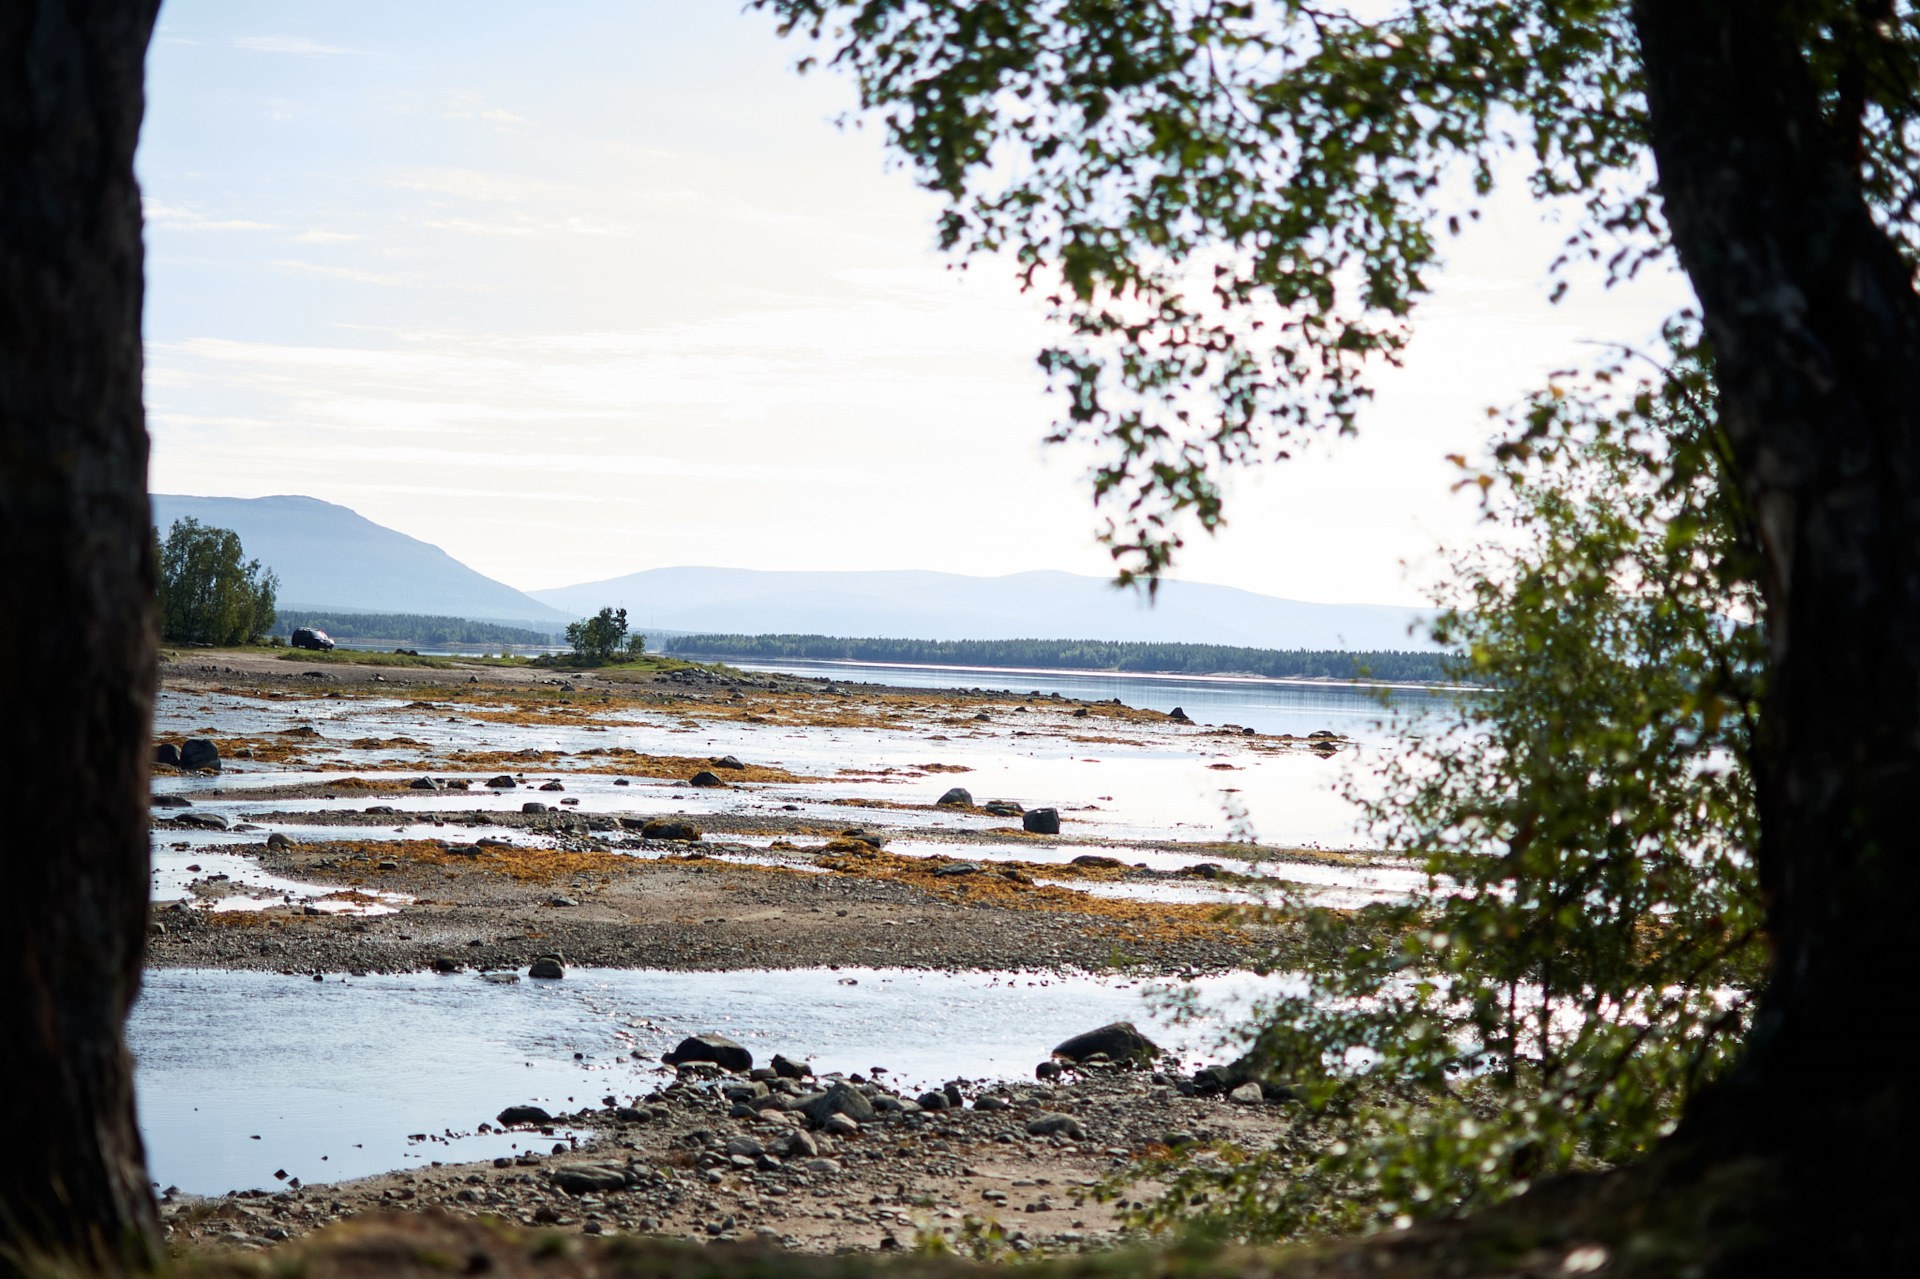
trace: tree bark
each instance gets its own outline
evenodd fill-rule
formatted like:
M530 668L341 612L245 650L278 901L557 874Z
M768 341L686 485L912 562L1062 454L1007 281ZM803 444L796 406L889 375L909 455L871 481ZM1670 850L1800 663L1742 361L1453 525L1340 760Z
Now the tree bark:
M1920 899L1914 806L1920 795L1920 304L1908 266L1871 216L1845 122L1826 118L1791 3L1777 0L1634 0L1661 193L1680 261L1694 284L1714 353L1722 416L1760 545L1771 650L1755 766L1761 830L1757 859L1775 949L1769 980L1740 1066L1688 1116L1681 1138L1768 1157L1825 1181L1813 1194L1858 1197L1858 1212L1887 1192L1871 1183L1878 1169L1903 1168L1915 1130L1911 1056L1903 1037L1914 1003L1910 911ZM1881 1240L1912 1234L1906 1207L1881 1219Z
M135 1116L132 1065L121 1030L140 983L147 915L148 765L154 678L153 579L142 390L141 310L143 283L140 204L132 163L143 107L142 68L158 0L17 0L0 6L0 549L0 723L7 758L0 772L0 857L7 883L0 900L0 1075L10 1092L6 1156L0 1159L0 1274L56 1252L98 1263L141 1263L152 1256L158 1225Z

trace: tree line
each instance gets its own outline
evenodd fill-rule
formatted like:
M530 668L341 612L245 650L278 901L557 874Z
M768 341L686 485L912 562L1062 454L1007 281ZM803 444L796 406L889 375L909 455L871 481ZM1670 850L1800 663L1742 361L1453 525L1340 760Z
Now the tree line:
M666 640L662 650L670 654L767 660L848 661L996 667L1034 667L1125 672L1199 674L1249 674L1270 677L1425 683L1455 682L1466 675L1457 658L1445 653L1408 651L1273 650L1250 647L1168 642L1037 639L971 640L926 640L871 637L852 638L810 634L696 634Z
M277 631L284 635L300 625L324 630L336 640L374 639L428 645L513 645L538 646L554 644L553 633L453 616L394 613L366 613L318 612L310 610L281 610L277 616Z

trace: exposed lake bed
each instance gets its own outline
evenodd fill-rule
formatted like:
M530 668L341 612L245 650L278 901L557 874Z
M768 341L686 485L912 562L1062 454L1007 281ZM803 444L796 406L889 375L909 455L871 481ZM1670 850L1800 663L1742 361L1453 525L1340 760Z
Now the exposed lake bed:
M218 774L156 770L154 975L133 1030L155 1174L181 1189L168 1211L183 1236L267 1239L370 1207L418 1202L593 1230L654 1229L706 1238L765 1234L801 1247L878 1246L922 1228L953 1234L1007 1201L962 1202L968 1161L988 1160L1034 1187L1100 1178L1213 1118L1249 1131L1286 1122L1283 1106L1234 1107L1175 1088L1224 1033L1225 1019L1161 1026L1140 991L1155 980L1223 980L1285 945L1260 903L1283 891L1339 908L1398 895L1415 872L1353 845L1353 814L1333 784L1379 737L1271 732L1061 695L869 687L771 674L643 679L585 672L356 666L224 653L165 666L156 737L211 739L223 756ZM662 1034L718 1029L847 1076L883 1064L862 1086L965 1080L963 1106L938 1113L891 1109L854 1133L810 1132L840 1153L787 1160L752 1132L789 1126L656 1065ZM1153 1072L1088 1069L1048 1083L1032 1074L1057 1041L1115 1019L1132 1020L1188 1059ZM1119 1218L1060 1189L1021 1226L1042 1247L1108 1238ZM553 1166L615 1159L630 1184L586 1199L557 1188ZM574 1117L548 1135L480 1130L501 1107L540 1102ZM1023 1116L1080 1106L1082 1137L1026 1133ZM339 1075L322 1104L285 1081L304 1058ZM902 1209L848 1208L868 1172ZM435 1086L383 1092L376 1080L417 1066ZM228 1210L264 1211L275 1224L250 1232ZM544 956L567 975L555 981L529 975ZM568 1035L532 1029L561 1009ZM195 1104L223 1097L220 1123Z

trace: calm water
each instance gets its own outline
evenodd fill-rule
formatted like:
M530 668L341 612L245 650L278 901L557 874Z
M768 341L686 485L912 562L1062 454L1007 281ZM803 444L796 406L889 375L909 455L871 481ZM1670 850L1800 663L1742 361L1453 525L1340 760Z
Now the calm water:
M792 662L735 662L741 669L915 688L963 688L1020 693L1058 694L1066 698L1094 701L1116 698L1128 706L1165 712L1180 706L1192 719L1209 724L1236 724L1266 733L1303 735L1321 728L1362 740L1378 740L1387 734L1390 720L1396 717L1417 726L1465 694L1455 691L1406 686L1390 688L1244 677L1115 674L1056 670L796 661Z
M849 969L712 973L577 969L562 981L494 985L472 974L310 978L209 970L150 971L128 1031L137 1064L141 1120L153 1179L196 1194L275 1185L276 1170L310 1183L341 1180L395 1168L487 1158L529 1147L546 1153L554 1140L524 1133L473 1135L507 1105L531 1102L558 1112L643 1093L667 1080L657 1058L686 1034L718 1030L746 1044L760 1061L777 1051L810 1059L817 1073L887 1069L896 1086L923 1085L951 1079L1030 1079L1033 1066L1066 1037L1116 1019L1132 1019L1158 1042L1192 1061L1215 1058L1219 1042L1247 999L1278 989L1278 979L1238 975L1193 983L1215 1011L1207 1018L1175 1025L1143 983L1083 977Z

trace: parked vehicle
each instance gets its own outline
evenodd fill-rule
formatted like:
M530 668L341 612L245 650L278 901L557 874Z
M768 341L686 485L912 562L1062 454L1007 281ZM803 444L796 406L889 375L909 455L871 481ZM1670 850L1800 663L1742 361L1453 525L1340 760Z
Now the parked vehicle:
M295 648L322 651L331 651L336 647L335 643L325 631L307 627L300 627L293 630L290 640L291 646Z

